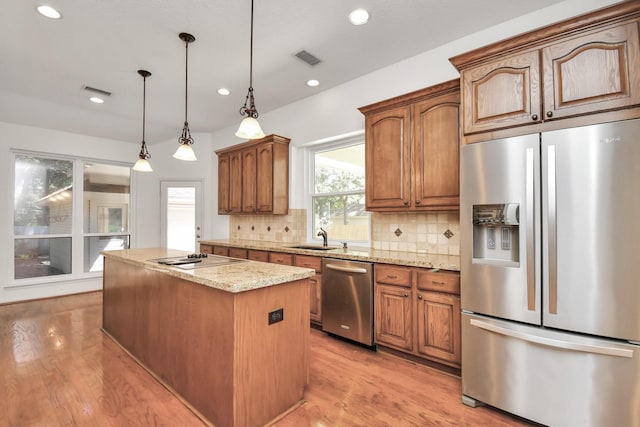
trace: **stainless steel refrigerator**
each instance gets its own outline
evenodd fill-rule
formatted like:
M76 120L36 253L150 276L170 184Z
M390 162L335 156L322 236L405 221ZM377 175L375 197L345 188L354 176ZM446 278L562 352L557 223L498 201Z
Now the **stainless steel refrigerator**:
M546 425L557 426L613 426L640 427L640 120L628 120L466 145L461 148L461 239L462 375L463 403L473 406L481 402Z

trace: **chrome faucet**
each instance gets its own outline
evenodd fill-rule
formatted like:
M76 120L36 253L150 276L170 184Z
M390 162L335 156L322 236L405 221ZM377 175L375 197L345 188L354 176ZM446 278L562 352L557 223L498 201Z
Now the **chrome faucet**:
M321 232L320 230L317 234L317 236L322 236L323 240L323 246L328 246L328 241L327 232L322 228L320 228Z

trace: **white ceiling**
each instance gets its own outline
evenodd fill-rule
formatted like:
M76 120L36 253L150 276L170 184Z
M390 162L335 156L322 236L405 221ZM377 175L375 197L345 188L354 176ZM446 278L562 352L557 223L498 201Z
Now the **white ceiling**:
M37 0L4 0L0 16L0 121L11 122L139 143L142 129L142 79L136 71L144 68L153 74L147 80L147 143L179 137L184 117L184 43L177 37L180 32L192 33L197 39L189 47L189 121L191 132L210 132L239 123L238 109L244 103L249 77L249 46L250 0L43 0L64 14L61 20L49 20L36 13ZM257 109L264 113L477 31L560 1L546 0L255 0L254 31L254 85ZM357 27L348 23L347 16L352 9L365 6L372 14L368 24ZM113 92L103 105L90 103L84 85ZM303 48L323 61L312 67L292 56ZM321 85L315 88L306 87L305 82L311 78L319 79ZM232 91L231 96L221 97L215 91L223 86Z

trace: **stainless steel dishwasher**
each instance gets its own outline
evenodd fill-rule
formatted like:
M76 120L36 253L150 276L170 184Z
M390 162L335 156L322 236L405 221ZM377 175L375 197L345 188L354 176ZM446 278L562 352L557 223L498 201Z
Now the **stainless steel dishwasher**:
M322 264L322 330L331 334L337 335L369 346L373 346L373 276L371 263L324 258Z

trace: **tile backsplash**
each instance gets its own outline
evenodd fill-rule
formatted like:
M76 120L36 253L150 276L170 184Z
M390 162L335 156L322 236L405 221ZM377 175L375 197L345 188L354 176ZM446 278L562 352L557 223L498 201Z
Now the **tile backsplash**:
M459 212L454 212L444 213L372 213L371 218L372 228L371 245L373 249L435 254L454 255L459 255L460 239Z
M276 242L291 243L305 242L307 238L306 234L307 224L306 209L289 209L288 215L231 215L229 229L230 238L235 239Z
M452 255L459 255L460 237L459 214L455 212L443 213L428 213L371 213L371 245L373 249L407 252ZM230 238L235 239L290 243L307 242L307 209L290 209L288 215L231 215L230 220Z

